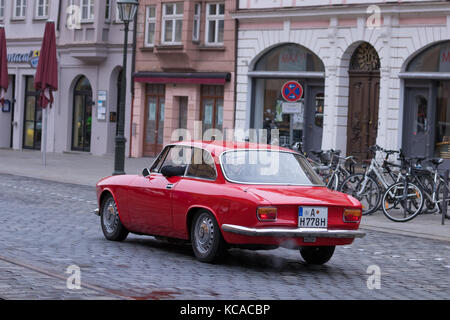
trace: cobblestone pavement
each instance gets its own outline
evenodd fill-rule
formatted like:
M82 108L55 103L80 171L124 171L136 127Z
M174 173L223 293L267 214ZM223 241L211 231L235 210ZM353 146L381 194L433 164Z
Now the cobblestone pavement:
M268 251L231 250L223 263L217 265L203 264L195 259L190 246L169 244L150 237L130 235L126 241L118 243L105 240L101 231L99 220L92 212L97 206L94 187L58 183L9 175L0 175L0 298L7 299L227 299L447 299L450 291L450 242L431 240L373 231L368 231L365 238L356 240L351 246L338 247L331 261L323 266L309 266L302 261L298 251L283 249ZM70 265L77 265L81 270L81 290L67 289L65 280L70 276L65 272ZM369 290L367 286L367 267L377 265L381 270L381 289Z

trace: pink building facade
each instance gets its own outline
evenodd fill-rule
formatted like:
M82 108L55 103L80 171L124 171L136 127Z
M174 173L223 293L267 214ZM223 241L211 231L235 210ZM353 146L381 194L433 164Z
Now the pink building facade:
M132 157L155 156L165 144L182 139L221 139L223 132L234 127L235 76L236 36L236 21L229 13L236 10L236 1L169 1L141 0L138 14L136 64L134 76L134 95L132 109L130 145Z

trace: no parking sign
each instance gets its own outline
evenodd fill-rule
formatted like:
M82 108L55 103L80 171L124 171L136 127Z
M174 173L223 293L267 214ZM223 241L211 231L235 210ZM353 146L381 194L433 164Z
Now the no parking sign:
M302 98L303 94L303 88L299 82L295 81L287 81L282 87L281 92L282 96L286 101L291 102L296 102L300 100Z

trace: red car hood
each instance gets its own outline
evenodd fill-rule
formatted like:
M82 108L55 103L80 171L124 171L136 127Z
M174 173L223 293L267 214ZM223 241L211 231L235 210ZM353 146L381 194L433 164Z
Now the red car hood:
M245 188L247 192L254 195L261 200L265 200L274 205L297 205L302 204L306 205L329 206L341 206L360 207L361 205L358 200L346 194L330 190L325 187L285 186L247 186Z

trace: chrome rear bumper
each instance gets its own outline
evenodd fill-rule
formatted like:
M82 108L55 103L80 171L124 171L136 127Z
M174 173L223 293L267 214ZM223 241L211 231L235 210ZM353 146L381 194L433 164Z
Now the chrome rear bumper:
M222 229L223 231L237 234L247 236L254 236L277 237L313 237L336 238L361 238L365 236L365 232L357 230L333 230L314 228L294 228L296 229L288 228L249 228L235 225L223 224Z

